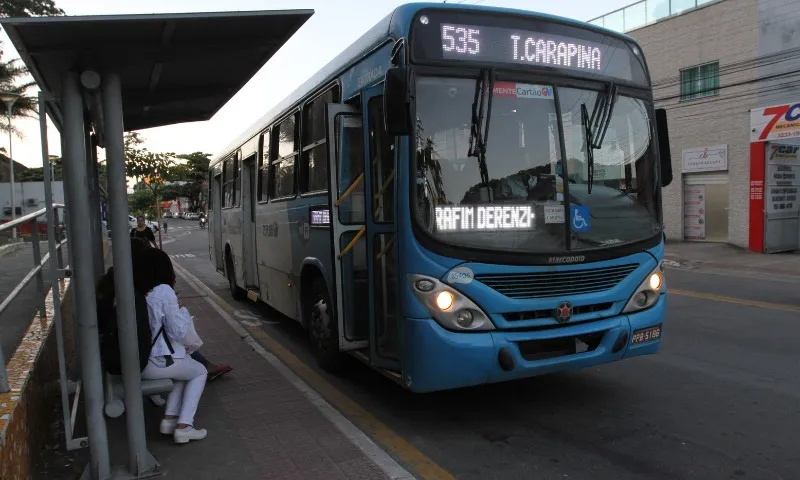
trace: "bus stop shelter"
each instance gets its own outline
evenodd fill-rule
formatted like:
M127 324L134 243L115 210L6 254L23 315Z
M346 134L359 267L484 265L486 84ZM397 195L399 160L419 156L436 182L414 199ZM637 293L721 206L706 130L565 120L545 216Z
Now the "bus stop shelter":
M97 147L105 148L111 237L122 240L128 236L128 205L123 132L209 119L250 80L314 13L309 10L27 18L7 18L0 21L40 89L39 104L43 164L49 163L46 115L50 116L61 135L71 272L77 318L78 351L91 462L87 469L88 479L137 478L158 474L159 466L146 445L136 332L130 243L119 241L113 247L113 257L125 404L128 447L128 464L111 468L104 410L103 373L100 357L94 287L105 266L102 258L99 189L97 170ZM62 402L65 417L69 414L63 362L62 357ZM52 202L48 202L48 220L52 221ZM49 182L49 168L43 169ZM74 440L67 431L67 443Z

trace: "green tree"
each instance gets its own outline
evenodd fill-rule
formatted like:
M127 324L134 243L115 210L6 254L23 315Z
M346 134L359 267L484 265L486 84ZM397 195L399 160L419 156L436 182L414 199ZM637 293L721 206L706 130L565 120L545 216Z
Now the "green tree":
M136 216L156 213L154 211L154 202L155 198L153 194L150 190L139 190L128 196L130 208L130 214Z
M21 17L44 16L54 16L65 15L64 11L56 6L54 0L0 0L0 17Z
M25 94L36 84L29 76L29 71L19 58L6 61L0 61L0 90L21 95L12 108L12 124L14 118L35 118L37 114L37 98ZM64 15L64 11L56 6L54 0L0 0L0 17L23 17ZM6 112L1 108L3 114L0 118L0 130L8 132L9 127ZM21 137L21 133L16 127L12 127L16 135ZM0 48L0 57L3 52Z
M160 225L161 221L160 194L165 182L170 178L174 162L172 153L153 153L143 147L144 139L138 132L125 134L124 142L127 176L136 178L138 183L143 186L152 193L156 212L156 222ZM159 243L161 247L161 234L159 229Z
M182 165L184 178L180 179L187 182L184 186L184 194L189 200L191 210L196 210L201 208L207 197L208 188L207 181L208 171L211 154L199 152L193 152L195 153L178 155L177 158L186 161Z

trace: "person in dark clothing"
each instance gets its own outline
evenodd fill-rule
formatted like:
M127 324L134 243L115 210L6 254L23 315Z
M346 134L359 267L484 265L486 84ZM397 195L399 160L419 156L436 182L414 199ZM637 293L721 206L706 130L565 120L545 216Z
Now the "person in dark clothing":
M154 246L156 245L156 241L155 236L152 230L146 225L144 216L137 216L137 226L131 230L131 237L145 240Z

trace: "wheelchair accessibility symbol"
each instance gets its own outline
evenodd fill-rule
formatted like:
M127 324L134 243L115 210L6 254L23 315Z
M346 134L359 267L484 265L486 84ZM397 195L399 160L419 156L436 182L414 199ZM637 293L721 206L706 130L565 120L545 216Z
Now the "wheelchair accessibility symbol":
M588 207L573 205L570 210L572 232L579 233L590 231L590 213Z

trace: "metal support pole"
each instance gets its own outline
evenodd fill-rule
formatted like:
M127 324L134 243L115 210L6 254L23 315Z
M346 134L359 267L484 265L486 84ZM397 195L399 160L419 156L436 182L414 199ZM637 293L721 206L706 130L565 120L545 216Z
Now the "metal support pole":
M53 226L54 228L48 230L48 238L53 237L57 244L61 242L64 236L62 226L60 228L62 215L60 215L58 209L52 209L53 213L52 222L49 216L48 219L48 224ZM49 190L49 199L47 201L49 206L52 206L53 202L52 187L52 183L46 180L45 181L45 196L47 197ZM62 270L64 266L63 259L63 248L57 250L57 267ZM50 251L52 259L52 251ZM51 174L51 179L53 178Z
M128 239L128 204L123 132L124 133L121 85L120 77L116 74L109 74L102 79L102 94L104 114L109 209L114 246L112 250L113 256L116 307L120 344L120 352L126 412L126 422L128 438L129 471L137 476L157 471L159 464L147 449L145 431L137 334L131 249Z
M43 267L36 275L37 300L40 318L43 320L46 316L45 298L46 294L44 286ZM33 255L34 266L38 266L41 265L41 255L38 228L39 225L38 218L31 223L31 239ZM53 258L51 254L50 258Z
M91 216L91 238L93 245L94 258L93 261L95 280L99 280L105 272L105 262L102 245L103 246L99 181L97 162L97 155L96 136L87 134L86 143L88 149L87 160L87 175L88 177L91 206L90 210ZM89 127L87 124L87 132Z
M44 182L44 190L48 231L48 248L50 255L50 274L54 311L54 323L56 334L57 351L59 364L59 373L62 415L65 431L65 436L68 448L73 434L71 426L67 372L67 362L64 341L63 324L61 316L61 299L59 287L59 269L63 268L61 249L57 249L56 245L61 239L57 233L59 222L58 210L53 207L52 183L54 179L52 170L46 167L49 160L49 150L47 130L47 122L48 104L44 92L39 92L39 108L40 132L42 151ZM53 261L53 257L57 252L58 262Z
M108 442L104 412L103 377L102 373L97 322L94 274L92 270L92 243L85 241L75 242L69 241L69 249L75 262L71 267L74 271L72 276L78 329L78 341L82 380L85 396L86 423L91 457L89 471L91 478L104 480L110 477L110 468ZM86 197L87 182L83 103L77 74L71 72L64 75L62 97L64 116L63 140L66 147L64 151L64 183L70 201L69 226L70 239L74 238L77 232L90 232L90 200Z
M10 176L10 189L11 193L10 198L11 205L12 221L16 219L15 185L15 179L14 164L12 146L13 131L12 130L12 112L13 104L8 104L7 107L8 124L9 136L9 154ZM17 242L17 227L12 227L12 242Z

